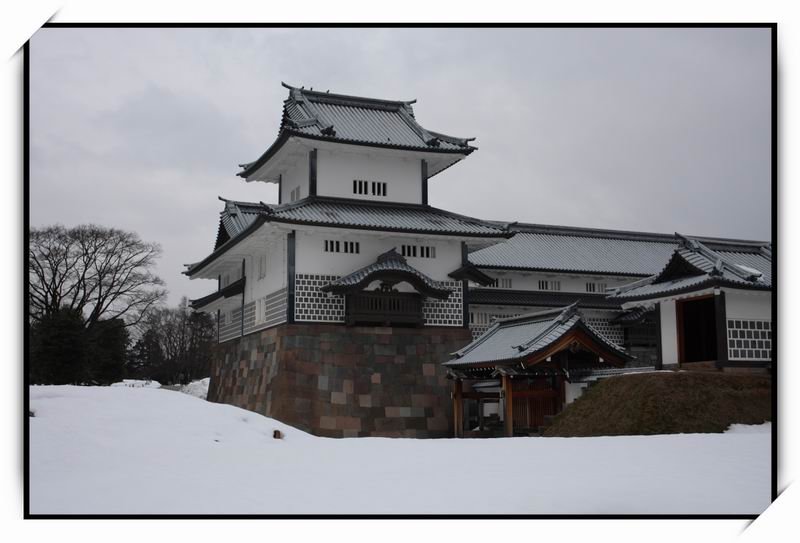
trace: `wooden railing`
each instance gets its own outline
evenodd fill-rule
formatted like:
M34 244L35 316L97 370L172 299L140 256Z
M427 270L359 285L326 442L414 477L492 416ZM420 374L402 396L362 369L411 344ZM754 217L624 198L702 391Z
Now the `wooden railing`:
M381 325L402 325L419 326L423 325L422 298L419 294L405 293L362 292L355 294L346 295L346 321L348 325L362 324Z

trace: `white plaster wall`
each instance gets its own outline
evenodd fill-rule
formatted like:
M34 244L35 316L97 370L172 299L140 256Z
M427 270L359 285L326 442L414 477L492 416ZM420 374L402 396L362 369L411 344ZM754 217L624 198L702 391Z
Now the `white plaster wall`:
M484 402L483 405L483 411L484 417L487 417L499 414L499 408L500 402Z
M675 303L674 299L669 301L663 301L659 304L660 308L662 363L665 365L678 364L678 352L677 325Z
M290 195L292 190L299 186L301 187L300 192L300 198L304 198L308 196L309 173L309 161L308 154L306 153L298 159L293 167L283 174L281 184L281 204L290 203Z
M470 318L471 324L480 325L484 325L489 324L492 316L500 316L502 317L542 311L552 308L525 306L516 306L486 305L470 304Z
M588 384L586 383L565 383L565 404L569 404L581 396Z
M248 303L287 286L286 247L286 236L259 243L255 252L246 258L246 265L247 279L245 289L245 303ZM258 279L259 266L259 254L266 254L266 276L262 279Z
M484 304L470 304L471 321L477 324L484 324L489 321L484 318L479 318L478 315L518 315L556 309L552 307L520 306L488 305ZM616 316L619 312L593 309L581 309L581 312L585 318L592 319L601 319L610 320Z
M451 281L447 274L461 266L461 252L460 239L442 240L419 237L388 236L355 231L340 230L327 232L319 231L297 231L296 242L296 273L335 275L343 276L374 262L380 254L396 247L399 254L401 244L431 245L436 247L436 258L406 258L410 265L437 281ZM352 241L360 243L360 253L356 254L324 252L324 242L326 240Z
M219 273L220 279L220 288L223 288L239 279L241 276L242 271L241 266L241 259L237 259L232 261L221 269ZM226 281L226 275L228 280Z
M348 152L319 149L317 157L317 195L367 200L412 203L418 204L422 202L421 175L421 160L413 157L374 155L367 153ZM353 194L353 179L383 182L387 183L387 197Z
M767 320L771 320L771 293L735 290L724 289L725 297L726 314L728 318Z
M636 281L638 278L591 275L562 274L488 270L483 269L486 274L494 278L510 278L512 282L511 290L539 290L538 280L555 280L561 282L561 292L573 292L586 293L586 282L606 283L608 289Z

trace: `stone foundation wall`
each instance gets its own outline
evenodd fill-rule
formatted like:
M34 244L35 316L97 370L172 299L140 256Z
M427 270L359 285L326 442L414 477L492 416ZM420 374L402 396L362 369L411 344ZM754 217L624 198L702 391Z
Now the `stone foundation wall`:
M212 368L208 399L215 402L231 404L269 416L316 435L334 437L376 436L399 437L444 437L452 435L452 413L451 388L441 364L452 353L471 341L470 331L465 328L429 327L418 328L354 327L332 324L284 324L218 345Z

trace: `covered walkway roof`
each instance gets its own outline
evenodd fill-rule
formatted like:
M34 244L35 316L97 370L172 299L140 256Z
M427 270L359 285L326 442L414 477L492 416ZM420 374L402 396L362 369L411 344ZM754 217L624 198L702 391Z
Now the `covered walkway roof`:
M576 303L566 307L498 320L480 337L462 349L453 354L453 358L443 364L449 368L488 367L502 365L532 365L545 361L548 357L576 344L596 354L606 362L620 366L633 358L624 349L607 338L584 321Z

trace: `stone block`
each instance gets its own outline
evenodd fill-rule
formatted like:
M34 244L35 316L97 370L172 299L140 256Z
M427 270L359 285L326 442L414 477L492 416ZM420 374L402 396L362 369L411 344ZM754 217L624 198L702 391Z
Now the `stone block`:
M412 407L422 407L420 408L431 407L434 403L434 399L431 395L425 394L411 394L411 403Z
M329 416L320 416L320 427L323 429L327 429L329 430L336 429L336 418Z
M360 418L352 416L348 416L344 417L338 417L337 420L338 427L344 430L359 431L361 430L361 422Z
M404 423L403 419L399 418L378 418L374 420L375 424L375 430L379 432L392 431L400 431L404 429Z
M376 355L393 357L396 353L396 350L394 346L381 344L375 344L374 347L374 351ZM392 339L388 336L382 336L381 339L385 338Z
M413 329L377 327L347 327L336 324L299 323L290 325L281 325L218 345L212 364L209 400L228 403L267 414L277 419L320 435L339 437L346 435L382 435L438 437L448 435L450 385L439 365L446 355L469 342L469 330L462 328L431 328Z

